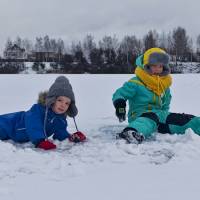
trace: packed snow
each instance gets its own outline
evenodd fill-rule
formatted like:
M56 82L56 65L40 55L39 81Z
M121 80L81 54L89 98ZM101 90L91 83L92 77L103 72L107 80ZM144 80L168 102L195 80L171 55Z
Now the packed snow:
M10 141L0 141L0 200L25 200L46 199L50 200L61 199L78 200L82 199L93 200L129 200L138 199L145 200L194 199L199 199L200 155L200 137L195 134L189 128L184 135L157 134L154 138L139 145L133 144L127 144L122 140L116 140L115 134L127 126L127 122L119 123L115 115L115 110L112 104L112 95L115 90L134 75L65 75L69 78L74 90L79 114L76 118L78 128L88 136L87 142L80 144L73 144L67 141L60 142L56 141L58 149L50 151L45 151L34 148L31 143L21 144L17 144ZM37 101L38 92L48 89L58 75L0 75L0 89L1 93L0 104L0 114L29 109L33 103ZM173 75L172 97L171 111L188 113L196 115L200 115L200 110L199 101L200 79L198 74L181 74L179 75ZM76 131L74 124L72 119L68 119L69 127L68 129L71 133Z

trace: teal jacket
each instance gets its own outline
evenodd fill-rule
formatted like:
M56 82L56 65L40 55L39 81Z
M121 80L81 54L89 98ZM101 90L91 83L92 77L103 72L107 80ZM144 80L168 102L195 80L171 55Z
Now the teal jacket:
M138 117L144 113L148 112L152 112L156 113L159 118L160 122L165 123L166 118L169 113L169 108L171 99L171 95L170 90L169 88L165 90L164 94L161 96L157 95L146 87L145 86L138 77L134 77L127 82L125 82L123 86L121 88L117 89L112 98L113 102L117 99L121 99L128 100L129 106L128 118L128 122L130 123Z

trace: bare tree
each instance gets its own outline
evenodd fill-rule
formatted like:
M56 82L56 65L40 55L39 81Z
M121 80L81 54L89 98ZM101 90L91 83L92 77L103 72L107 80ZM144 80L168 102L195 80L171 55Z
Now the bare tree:
M197 47L197 52L200 53L200 33L197 37L196 45Z
M22 39L18 36L17 35L15 42L14 40L14 45L15 43L18 47L22 48Z
M80 41L78 42L74 42L74 40L71 44L70 52L71 52L74 56L77 51L82 51L82 46Z
M128 53L134 54L138 55L142 53L143 48L142 46L142 42L133 35L134 36L125 36L122 41L120 45L120 49L123 50L121 51L127 54Z
M8 38L5 45L5 50L6 50L12 47L13 45L13 43L11 39L9 38Z
M71 47L71 53L73 54L74 60L80 64L85 64L87 61L84 56L83 53L81 42L79 41L78 43L74 42L72 42Z
M44 47L44 51L49 52L50 52L50 48L51 48L50 44L50 40L48 35L45 35L43 39L44 43L43 45Z
M187 61L193 62L193 54L194 56L193 47L193 42L192 38L188 38L188 41L186 53L187 58L186 56Z
M183 61L184 61L184 57L187 53L189 44L188 46L188 43L189 37L187 36L186 31L185 29L181 27L176 27L178 28L174 29L172 35L173 42L172 46L173 44L172 50L173 48L173 53L176 57L176 60Z
M62 56L65 52L65 47L64 42L60 37L57 41L57 52L59 56L59 61L61 61L61 58Z
M22 46L26 51L26 53L30 53L33 49L33 45L31 41L32 40L30 40L26 38L22 40Z
M126 57L126 63L128 67L128 71L130 71L132 70L132 66L134 63L137 56L142 53L143 49L142 43L141 40L137 39L136 36L132 35L134 36L125 36L122 41L120 45L119 50L120 54L123 54L119 57L122 57L124 54Z
M119 48L119 43L117 38L115 37L117 36L110 37L112 36L104 36L102 40L99 41L99 45L100 49L104 50L103 51L104 63L107 64L114 64L116 58L117 52L118 46Z
M50 50L55 53L57 52L57 43L55 39L50 39Z
M118 40L115 35L113 37L109 36L104 36L102 40L99 41L99 47L104 50L108 49L112 49L116 52L119 46L119 44Z
M166 33L164 32L163 32L159 35L158 42L158 46L163 49L167 50L167 49L169 45L168 44L169 40L168 42L168 37Z
M150 49L148 48L156 47L158 42L158 34L155 30L151 30L146 34L148 35L145 35L143 39L144 45L145 50Z
M95 50L96 46L96 43L94 41L94 37L92 35L88 35L84 38L83 45L83 51L84 55L88 62L89 63L91 63L90 56L90 55L94 48Z
M64 54L65 52L65 46L64 42L60 37L57 41L57 49L59 54Z
M36 37L35 48L36 53L37 52L41 52L44 51L43 44L43 38L41 37Z

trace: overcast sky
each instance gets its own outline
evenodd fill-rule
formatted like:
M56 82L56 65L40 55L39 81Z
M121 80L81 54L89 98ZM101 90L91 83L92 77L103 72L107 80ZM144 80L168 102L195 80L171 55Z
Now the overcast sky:
M185 2L182 0L103 0L0 0L0 25L1 29L0 34L0 48L3 48L8 37L9 37L13 40L18 36L34 40L36 36L43 36L47 34L51 37L57 38L61 37L64 41L81 40L88 34L92 34L97 40L101 39L104 35L116 35L119 39L128 34L129 35L134 34L139 37L141 37L151 29L155 29L159 32L163 31L168 32L178 26L184 27L189 35L195 38L200 34L200 0L192 0Z

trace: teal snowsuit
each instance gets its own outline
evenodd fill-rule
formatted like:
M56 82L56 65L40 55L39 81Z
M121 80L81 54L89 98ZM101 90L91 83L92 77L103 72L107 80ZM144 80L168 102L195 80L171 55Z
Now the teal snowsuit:
M184 134L186 129L191 128L196 134L200 135L200 117L196 117L192 115L186 114L170 113L169 110L171 98L170 88L166 89L165 93L160 97L152 91L146 87L138 77L134 77L123 85L121 88L117 89L113 96L113 102L118 99L123 99L127 101L127 99L129 104L128 121L128 126L135 129L146 138L150 137L156 132L176 134Z

